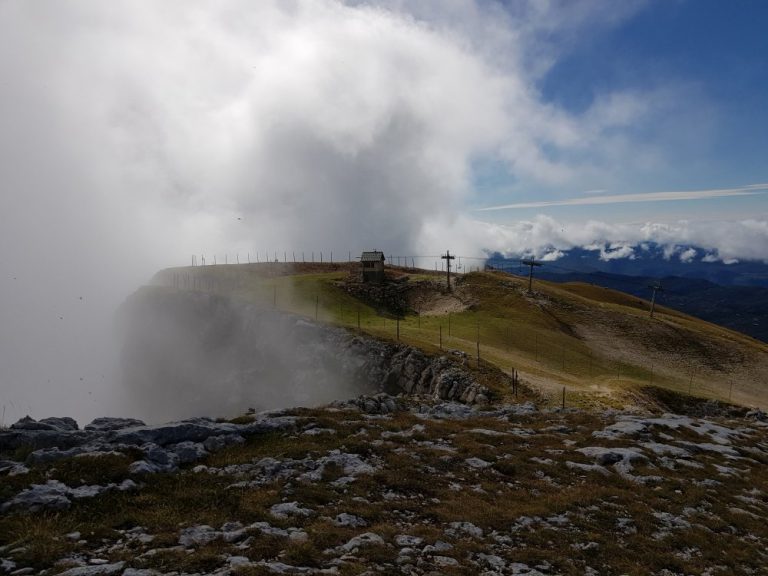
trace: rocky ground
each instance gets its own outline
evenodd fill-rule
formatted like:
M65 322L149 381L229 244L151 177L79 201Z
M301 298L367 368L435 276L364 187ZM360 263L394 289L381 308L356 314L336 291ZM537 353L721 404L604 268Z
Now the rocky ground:
M665 575L765 574L768 557L768 424L763 413L703 418L680 415L540 410L533 404L471 406L429 397L379 394L315 409L294 409L242 417L230 422L197 419L151 427L135 420L99 419L80 430L72 419L23 420L0 433L0 573L94 576L317 574L580 574L646 574Z

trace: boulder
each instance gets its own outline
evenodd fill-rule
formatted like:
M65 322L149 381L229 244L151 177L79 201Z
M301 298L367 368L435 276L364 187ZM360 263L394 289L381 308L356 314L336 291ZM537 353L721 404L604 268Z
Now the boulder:
M137 419L129 418L100 417L95 419L90 423L84 427L84 430L91 431L108 432L130 428L143 426L147 425L142 421Z

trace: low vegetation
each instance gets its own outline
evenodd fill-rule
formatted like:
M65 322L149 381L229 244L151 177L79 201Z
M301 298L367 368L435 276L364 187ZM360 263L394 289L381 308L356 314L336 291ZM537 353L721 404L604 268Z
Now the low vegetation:
M478 342L481 367L485 361L508 372L518 370L529 388L554 405L560 405L565 387L567 405L585 407L643 407L654 401L643 393L650 385L701 398L750 406L768 406L768 344L657 305L654 319L648 318L649 303L633 296L587 284L560 284L538 281L529 295L525 278L499 272L475 272L456 277L453 293L446 292L444 276L424 271L393 270L390 276L406 286L410 312L398 318L384 307L356 299L344 289L344 281L358 272L354 264L270 264L197 267L163 271L156 280L164 285L183 275L200 276L198 286L261 305L348 327L382 339L399 340L432 353L453 349L466 354L469 366L477 366Z

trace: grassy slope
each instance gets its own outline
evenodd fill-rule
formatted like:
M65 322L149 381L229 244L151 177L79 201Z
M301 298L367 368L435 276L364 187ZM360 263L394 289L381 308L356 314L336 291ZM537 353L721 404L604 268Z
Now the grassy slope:
M647 452L650 460L635 462L634 474L656 477L647 484L635 482L611 468L604 473L572 467L594 463L576 449L593 445L637 449L638 438L597 438L592 434L614 421L608 413L564 411L505 418L479 416L465 420L426 420L406 411L375 419L351 410L294 409L298 431L251 436L246 443L209 455L202 463L215 468L255 462L264 457L316 460L338 447L374 463L376 471L338 488L330 484L342 471L328 467L319 483L281 479L255 488L231 487L243 478L236 472L194 473L190 464L177 473L133 478L143 486L136 492L114 492L75 502L69 511L0 515L0 553L39 574L65 557L127 562L128 567L207 574L226 565L224 554L302 566L327 567L332 556L323 552L369 530L381 536L387 544L363 548L338 568L342 576L376 568L381 574L400 574L394 536L409 533L428 543L449 539L454 548L440 554L461 564L455 568L433 565L427 556L424 568L446 574L478 573L467 557L479 553L499 553L507 562L546 563L545 573L584 575L589 565L603 574L679 573L705 575L716 565L723 574L757 574L766 567L766 427L745 428L745 420L719 422L740 432L733 438L738 460L713 449L692 450L685 466ZM680 345L705 366L713 347L765 357L765 345L664 309L652 324L638 300L587 286L553 286L541 283L533 300L521 292L519 279L489 274L468 275L458 291L474 305L467 311L451 316L451 337L447 336L447 316L408 318L400 326L403 340L435 350L440 322L449 346L473 351L479 323L483 357L503 366L514 366L546 388L566 383L583 403L595 397L594 385L629 395L645 384L643 360L660 352L647 347L623 364L611 355L600 335L613 342L612 322L631 334L618 344L664 341L665 348ZM318 302L318 319L356 327L359 308L362 329L379 337L394 338L396 324L340 291L334 284L345 272L265 275L247 267L211 267L200 272L208 287L259 303L313 316ZM71 486L117 482L128 476L129 463L139 455L81 456L34 466L28 475L2 476L0 500L34 483L54 478ZM175 547L182 528L202 524L218 527L229 521L265 521L282 528L299 527L308 534L307 542L294 541L249 530L250 545L242 549L218 540L189 552ZM665 444L711 440L696 421L686 428L651 427L643 439ZM268 513L272 504L294 500L314 510L312 516L280 520ZM484 531L482 538L445 534L448 522L472 522ZM670 361L660 384L673 388L687 385L685 372ZM342 511L362 517L368 525L357 529L335 525L330 519ZM272 573L262 566L234 570L238 576L254 576ZM152 541L132 539L126 531L141 526ZM494 548L493 530L509 538L509 547ZM585 320L593 327L592 338L577 338ZM467 465L470 458L481 458L490 465L482 469ZM300 432L311 427L334 431L311 436ZM612 360L629 375L614 377ZM58 574L72 564L67 561L47 573ZM157 278L164 281L182 271L169 271ZM592 351L592 376L584 361ZM81 532L81 541L64 536L74 531Z
M396 340L398 327L400 340L430 352L439 351L442 331L442 348L462 350L475 358L479 336L481 358L507 371L517 369L525 379L553 402L560 402L564 386L569 405L626 405L647 400L640 390L650 385L707 398L728 400L747 405L768 406L768 346L746 336L659 306L654 320L648 318L648 303L630 295L591 285L536 282L534 295L526 294L526 279L499 273L471 273L459 279L457 292L468 308L458 313L435 315L409 315L399 321L385 316L341 290L337 284L349 273L349 265L314 265L296 268L283 264L215 266L166 270L158 275L157 282L185 286L185 275L198 275L196 288L224 293L251 302L362 330L379 338ZM430 279L435 282L434 295L439 296L440 277L427 273L411 275L411 281Z

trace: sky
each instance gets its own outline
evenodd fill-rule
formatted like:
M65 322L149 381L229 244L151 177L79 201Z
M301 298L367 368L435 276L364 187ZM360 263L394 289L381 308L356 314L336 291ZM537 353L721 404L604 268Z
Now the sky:
M464 257L491 253L544 255L575 246L603 246L654 241L670 246L695 244L708 259L765 259L768 252L768 109L768 37L762 32L768 5L762 1L654 0L473 0L375 1L303 0L224 1L72 0L66 2L0 0L0 300L0 403L10 418L58 412L83 417L112 414L116 347L110 335L118 305L158 269L190 263L191 255L234 258L255 253L331 251L341 255L375 248L401 255L435 255L448 249Z

